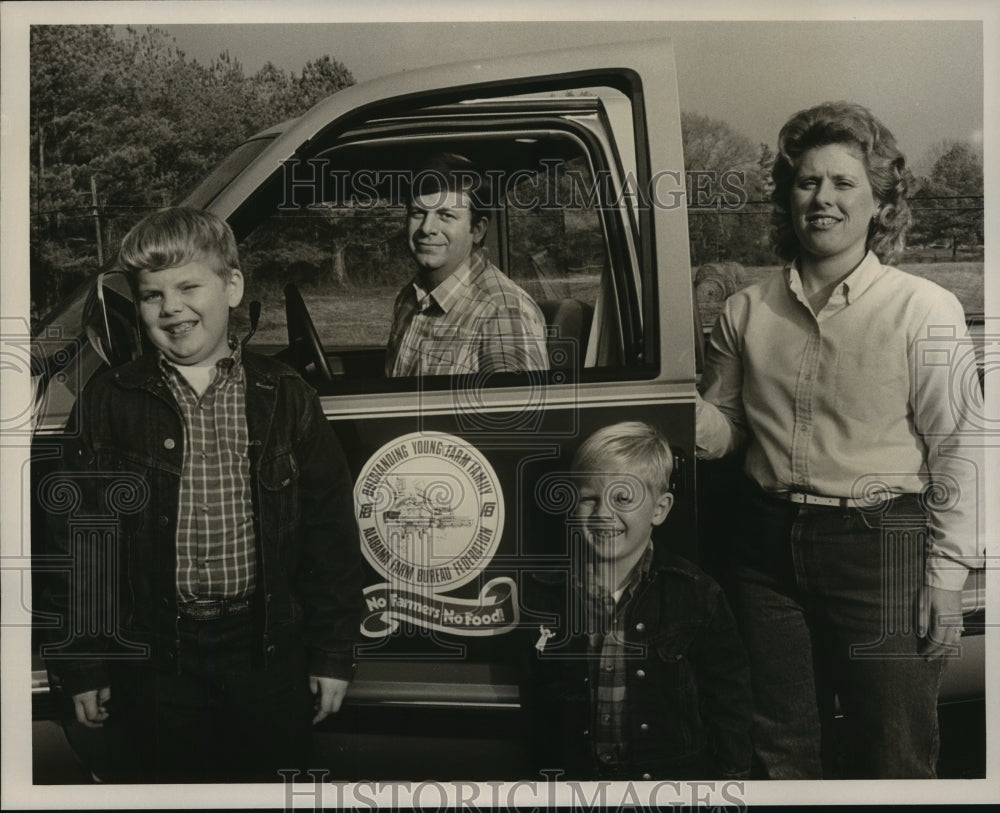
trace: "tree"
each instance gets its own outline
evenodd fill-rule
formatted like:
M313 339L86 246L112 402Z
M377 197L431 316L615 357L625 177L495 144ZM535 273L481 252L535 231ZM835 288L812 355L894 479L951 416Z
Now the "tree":
M766 245L766 219L746 208L748 201L761 199L764 180L759 161L760 155L751 140L725 122L695 113L682 112L681 121L685 166L687 174L691 260L693 266L720 260L752 262L771 257Z
M350 72L343 64L325 55L318 59L307 62L303 68L300 76L295 82L299 95L295 100L302 112L333 93L354 84L354 79Z
M757 164L760 189L760 200L765 201L769 200L774 188L772 173L775 159L775 155L767 143L762 142L758 145L760 151Z
M239 62L225 52L206 66L188 58L162 29L128 30L118 36L111 26L33 26L30 33L31 185L31 271L33 304L43 314L84 275L96 269L95 209L103 241L113 244L146 212L176 200L244 139L266 127L303 113L318 100L353 83L353 77L343 65L326 55L308 63L298 77L269 64L248 78ZM92 198L92 184L98 191L96 206Z
M966 143L956 143L936 161L931 173L932 180L954 189L959 190L964 194L983 194L983 170L982 163L979 157Z
M912 235L923 242L946 240L951 248L953 262L957 257L958 246L962 244L979 244L983 241L984 221L982 204L983 188L983 170L981 158L967 143L952 142L940 151L928 178L919 178L913 204L915 217Z

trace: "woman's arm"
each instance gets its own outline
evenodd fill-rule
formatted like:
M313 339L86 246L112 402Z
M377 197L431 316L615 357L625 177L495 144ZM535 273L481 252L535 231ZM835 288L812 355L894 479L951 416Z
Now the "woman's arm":
M742 393L744 371L734 313L733 300L728 300L712 332L696 403L696 452L700 459L718 459L745 446L747 432Z
M925 446L925 463L930 481L926 496L930 540L926 585L950 591L961 591L970 568L982 567L984 558L983 506L986 500L983 481L984 455L982 432L983 398L976 379L976 364L973 344L968 334L961 305L952 294L941 289L920 325L911 346L911 405L914 428Z

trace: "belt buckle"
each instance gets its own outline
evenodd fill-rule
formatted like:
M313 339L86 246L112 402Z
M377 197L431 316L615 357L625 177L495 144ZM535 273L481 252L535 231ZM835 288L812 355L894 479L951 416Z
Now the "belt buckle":
M219 618L222 609L218 601L197 601L197 600L179 605L180 614L192 620L199 621L213 620Z

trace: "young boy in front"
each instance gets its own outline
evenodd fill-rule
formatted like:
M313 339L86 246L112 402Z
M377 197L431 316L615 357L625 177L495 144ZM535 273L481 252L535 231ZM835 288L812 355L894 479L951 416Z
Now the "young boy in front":
M230 311L240 303L244 285L233 234L224 221L194 208L169 208L145 217L123 240L120 262L131 277L141 323L154 350L130 363L95 377L81 395L79 441L74 455L84 475L83 512L114 517L118 541L105 573L56 586L56 604L77 630L101 626L70 618L76 607L111 607L114 631L73 637L74 658L50 661L83 726L107 728L113 753L112 778L124 781L282 781L277 771L306 765L312 724L338 710L354 670L353 649L361 607L361 571L350 476L342 450L313 392L297 374L279 362L244 351L229 330ZM117 476L137 487L128 506L100 485Z
M673 505L670 481L674 461L668 442L654 427L634 421L600 428L580 445L571 464L577 502L569 518L569 543L572 562L566 585L549 581L532 600L531 609L558 620L533 629L532 668L525 698L532 729L532 749L537 770L561 771L567 779L651 780L748 777L751 757L751 696L747 660L730 611L718 585L697 567L652 541L652 529L663 522Z

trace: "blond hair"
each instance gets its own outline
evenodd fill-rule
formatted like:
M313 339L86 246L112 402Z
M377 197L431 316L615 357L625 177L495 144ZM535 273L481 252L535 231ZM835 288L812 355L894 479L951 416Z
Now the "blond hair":
M119 263L134 283L139 271L158 271L200 261L224 279L228 279L231 270L240 268L235 238L231 229L225 221L208 212L191 207L170 207L147 215L125 235L119 255Z
M625 464L628 470L637 474L652 494L661 494L669 491L674 462L673 454L667 439L658 429L644 422L628 421L602 427L586 438L577 450L572 461L572 470L577 473L594 473L607 472L613 459Z

